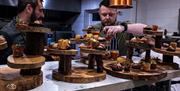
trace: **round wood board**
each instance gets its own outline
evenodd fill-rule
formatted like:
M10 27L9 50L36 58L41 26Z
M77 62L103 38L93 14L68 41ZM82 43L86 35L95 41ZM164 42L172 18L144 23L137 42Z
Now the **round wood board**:
M161 31L157 31L147 30L143 30L143 34L149 35L153 35L162 36L163 34L163 32Z
M72 44L78 44L83 43L88 41L84 39L80 39L78 40L74 38L70 38L71 45Z
M52 77L56 80L57 80L73 83L87 83L100 81L105 79L106 78L106 74L105 70L103 73L97 73L95 69L89 69L84 67L81 67L77 68L73 68L72 70L72 74L70 75L64 75L60 73L59 73L57 69L55 70L53 70Z
M110 64L117 63L115 62L110 62L112 63L108 62L110 63L105 63L104 66L104 68L108 74L116 77L128 79L139 80L146 80L144 81L149 80L158 80L163 78L167 76L167 72L163 71L163 69L158 69L157 67L157 70L153 71L144 71L136 69L131 69L131 70L130 72L118 71L113 71L109 66Z
M140 43L132 42L127 41L128 45L129 46L135 48L144 49L145 50L149 50L153 48L155 46L144 43Z
M70 40L72 45L73 44L78 44L83 43L87 44L88 40L84 39L80 39L78 40L74 38L72 38ZM111 42L106 40L99 39L98 41L106 46L110 46L111 44Z
M55 49L51 48L47 48L47 53L49 54L62 55L60 54L65 55L75 55L79 52L78 51L74 49L64 50Z
M6 49L8 47L7 42L3 42L5 43L0 43L0 50Z
M106 54L108 52L104 50L92 49L84 48L80 48L80 51L83 52L91 54L102 55Z
M24 32L31 32L44 33L51 33L51 29L43 27L34 27L30 26L26 29L19 29L19 31Z
M30 56L16 57L18 58L14 57L12 56L14 55L10 55L8 58L7 65L12 68L23 69L32 69L41 67L45 62L45 58L42 56Z
M154 51L160 53L164 54L165 55L176 56L180 56L180 48L176 48L176 51L172 52L174 51L169 51L165 50L168 48L163 48L163 46L160 50L160 48L153 48Z
M20 70L16 69L14 69L7 67L2 67L4 68L0 68L0 91L24 91L29 90L35 88L39 86L43 83L43 76L41 71L41 73L37 75L27 76L21 76L20 74Z

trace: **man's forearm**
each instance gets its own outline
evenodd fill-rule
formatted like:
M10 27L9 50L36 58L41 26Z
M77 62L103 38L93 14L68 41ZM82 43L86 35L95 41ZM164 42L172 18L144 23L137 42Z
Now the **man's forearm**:
M137 24L130 24L126 25L128 26L128 28L127 32L130 33L137 35L143 35L143 31L144 27L148 26L147 25L139 23L135 23Z

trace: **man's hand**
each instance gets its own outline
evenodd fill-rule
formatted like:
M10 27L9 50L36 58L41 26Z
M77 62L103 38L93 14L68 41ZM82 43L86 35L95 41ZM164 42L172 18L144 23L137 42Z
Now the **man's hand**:
M124 27L120 25L116 25L118 26L105 26L103 30L106 34L106 36L115 36L116 34L116 33L124 31Z
M5 40L4 36L0 35L0 43L2 43L6 42L6 38Z

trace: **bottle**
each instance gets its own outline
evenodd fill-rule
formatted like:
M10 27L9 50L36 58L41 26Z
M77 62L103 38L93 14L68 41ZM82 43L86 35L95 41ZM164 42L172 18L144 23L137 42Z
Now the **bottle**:
M47 44L48 46L52 44L53 40L53 34L48 34L47 37Z

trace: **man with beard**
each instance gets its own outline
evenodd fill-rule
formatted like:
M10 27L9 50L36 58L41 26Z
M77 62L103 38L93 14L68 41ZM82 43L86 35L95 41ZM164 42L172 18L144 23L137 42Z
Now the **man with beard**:
M18 9L17 16L12 19L14 20L12 20L0 30L0 35L3 35L6 40L8 44L8 48L5 49L0 51L0 64L4 64L7 63L7 57L12 54L12 50L11 48L12 44L24 44L25 42L25 35L24 33L19 31L16 26L17 24L21 24L25 26L27 26L32 23L34 23L37 19L41 24L41 20L44 16L43 9L43 3L42 5L43 0L18 0L18 4L17 11Z
M128 24L124 22L117 21L117 9L111 8L109 6L109 0L102 0L102 1L99 5L99 13L101 21L102 22L95 25L90 26L90 28L94 28L96 30L100 30L100 36L103 37L107 37L112 38L111 43L112 43L109 49L112 50L119 50L120 55L127 55L127 47L126 40L128 40L131 36L133 34L138 35L142 35L143 33L143 28L147 26L147 25L139 23L132 24Z

